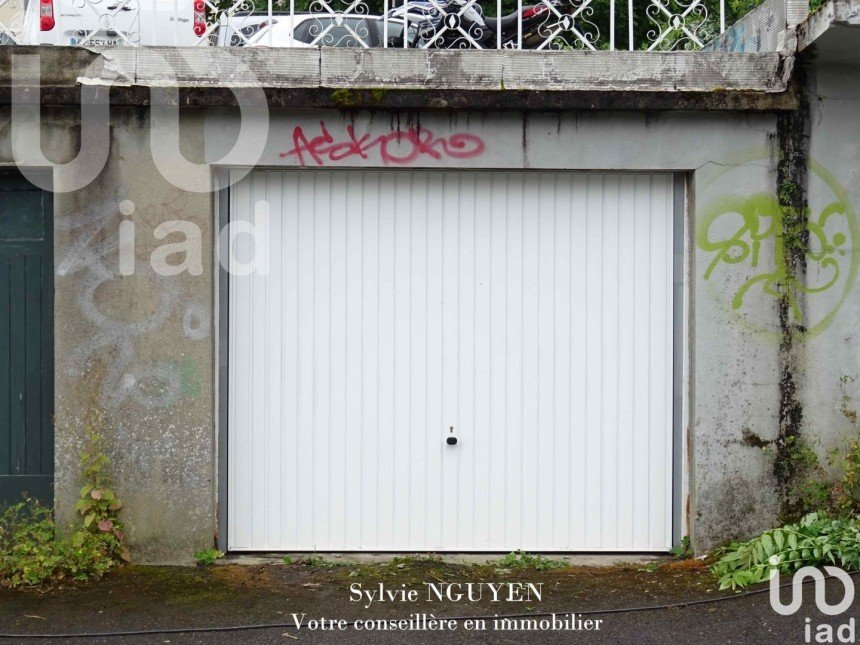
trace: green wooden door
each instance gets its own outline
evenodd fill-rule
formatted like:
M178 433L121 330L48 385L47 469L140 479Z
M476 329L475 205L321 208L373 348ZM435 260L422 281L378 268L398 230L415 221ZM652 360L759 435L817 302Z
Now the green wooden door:
M36 497L46 504L53 506L53 273L52 196L30 184L17 173L0 173L0 507L19 500L25 495Z

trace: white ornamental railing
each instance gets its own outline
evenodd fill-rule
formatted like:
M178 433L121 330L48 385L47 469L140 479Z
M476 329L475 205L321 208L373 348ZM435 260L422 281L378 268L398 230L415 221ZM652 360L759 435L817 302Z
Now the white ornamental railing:
M218 44L238 46L333 46L471 49L597 50L636 49L656 50L699 49L726 29L726 0L603 0L519 0L515 3L499 0L382 0L377 14L366 0L312 0L304 11L297 11L295 0L290 1L287 11L279 11L272 0L263 8L253 8L247 0L240 0L232 5L214 12L213 33L222 33ZM620 16L625 22L617 25Z
M25 12L21 6L26 0L0 0L0 38L10 43L92 46L152 46L339 47L425 49L635 50L661 51L698 49L727 29L726 0L30 0ZM21 3L15 15L13 3Z

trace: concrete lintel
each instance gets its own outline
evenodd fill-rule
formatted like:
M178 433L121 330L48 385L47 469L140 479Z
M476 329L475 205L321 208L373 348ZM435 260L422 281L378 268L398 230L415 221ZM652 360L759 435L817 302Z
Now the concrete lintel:
M455 112L476 111L572 112L581 111L703 111L778 112L795 110L798 104L795 91L777 93L755 92L627 92L611 91L443 90L392 90L364 89L339 91L325 88L270 89L264 90L269 107L276 108L390 111L398 112L443 111ZM216 107L237 105L236 97L229 88L180 88L173 103L182 107ZM24 87L24 102L60 106L77 106L80 101L81 87ZM147 106L151 104L150 88L139 86L109 88L111 106ZM11 92L9 87L0 86L0 106L11 104Z
M330 48L321 51L321 85L334 88L385 87L421 89L505 90L566 91L677 91L706 92L718 90L740 90L778 92L786 88L780 73L780 56L775 53L754 55L720 52L674 52L662 53L618 51L557 51L543 52L502 50L417 52L394 49L360 50Z
M98 50L51 47L0 47L0 102L8 103L12 58L23 53L41 57L41 103L74 101L80 85L108 86L119 103L146 105L149 96L139 88L165 87L182 89L181 104L203 106L230 103L231 88L262 87L273 104L292 107L378 108L385 109L461 109L465 107L508 109L772 109L792 102L786 97L792 61L776 53L678 52L668 53L622 52L404 51L400 50L193 48L113 48Z

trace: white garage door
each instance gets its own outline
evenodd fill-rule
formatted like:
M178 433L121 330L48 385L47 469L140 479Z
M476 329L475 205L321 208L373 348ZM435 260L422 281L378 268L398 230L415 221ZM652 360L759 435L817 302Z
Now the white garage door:
M671 544L672 456L672 175L493 172L300 170L255 172L230 190L231 221L250 220L259 201L269 203L270 251L268 274L229 277L228 476L228 543L230 550L551 551L594 550L666 550ZM241 260L251 250L250 235L238 235L233 250Z

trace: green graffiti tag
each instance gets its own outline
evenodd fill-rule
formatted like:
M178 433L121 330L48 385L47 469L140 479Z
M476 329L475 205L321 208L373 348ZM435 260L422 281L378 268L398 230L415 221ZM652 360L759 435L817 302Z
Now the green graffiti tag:
M714 256L705 271L704 279L708 280L720 264L741 264L749 259L751 268L760 268L760 252L762 243L772 238L774 245L774 264L769 270L750 276L736 292L731 301L732 309L740 309L748 292L758 285L769 296L780 297L780 286L785 287L795 321L802 324L803 316L798 300L798 295L824 292L837 283L840 276L840 266L835 256L846 254L846 235L840 231L828 237L827 222L835 213L846 217L847 209L844 203L833 202L822 211L816 221L811 213L807 213L810 242L806 253L808 265L816 265L818 270L809 272L823 277L823 283L812 285L801 283L789 273L786 260L785 241L782 235L782 210L775 196L763 193L746 198L730 197L712 203L703 215L697 241L700 248L707 252L713 252ZM741 223L733 233L721 239L711 239L711 228L715 221L730 214L740 215Z
M731 310L741 310L751 292L757 291L769 297L778 298L785 292L794 321L810 335L820 332L830 323L855 282L860 254L853 252L860 239L855 214L845 192L832 176L817 163L812 163L813 173L829 187L835 199L815 214L808 209L805 216L808 241L805 245L806 277L799 279L789 271L787 245L796 241L785 239L783 220L786 215L775 195L764 193L742 196L733 195L712 200L700 213L696 234L696 244L703 251L712 255L704 271L704 280L710 280L718 274L721 267L743 265L752 270L730 296ZM840 284L844 285L842 293L822 318L813 324L805 320L802 305L803 298L827 292ZM773 256L764 261L762 251L766 244Z

